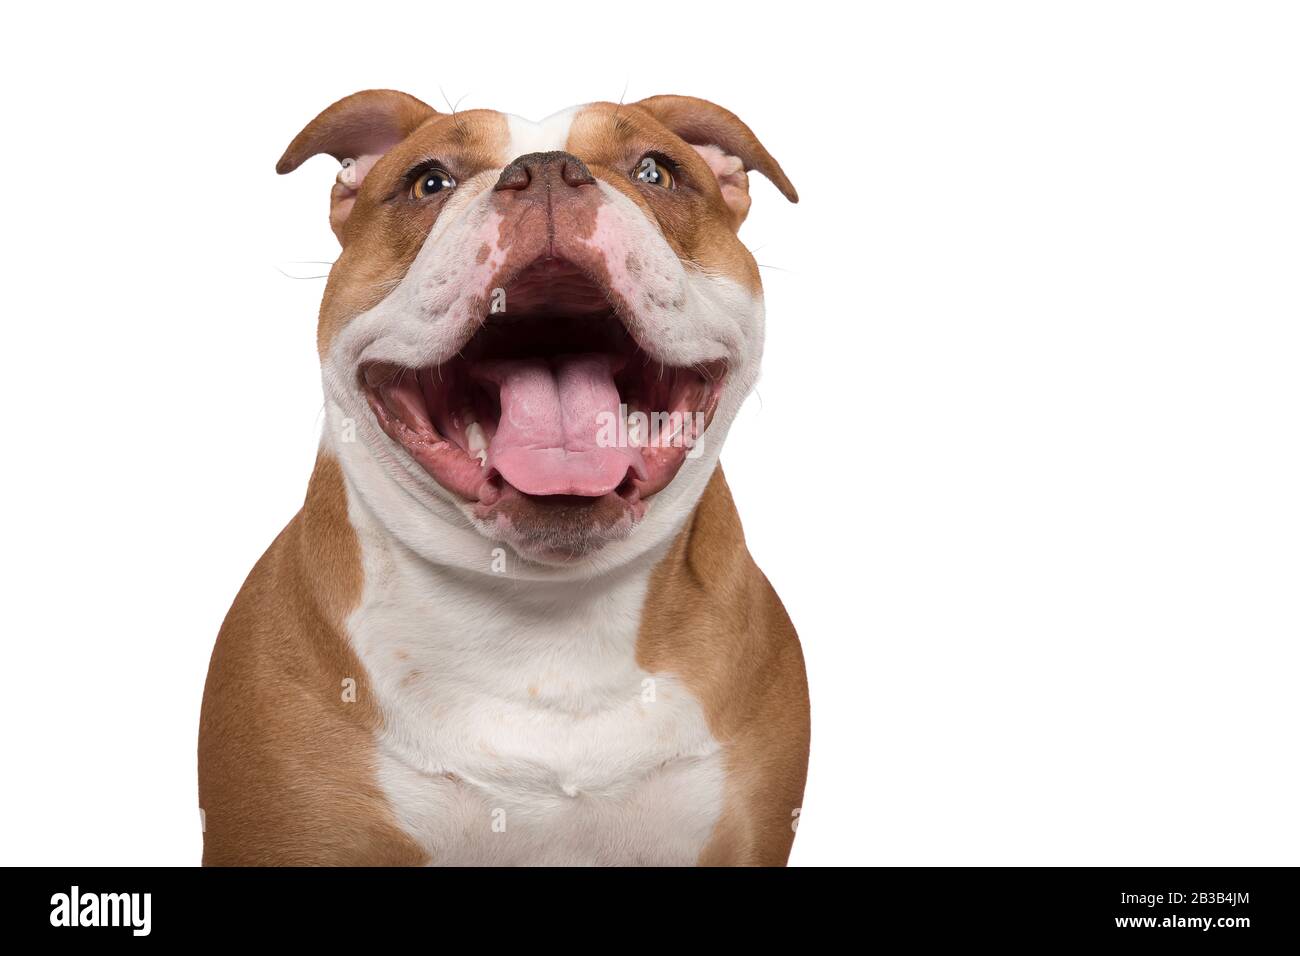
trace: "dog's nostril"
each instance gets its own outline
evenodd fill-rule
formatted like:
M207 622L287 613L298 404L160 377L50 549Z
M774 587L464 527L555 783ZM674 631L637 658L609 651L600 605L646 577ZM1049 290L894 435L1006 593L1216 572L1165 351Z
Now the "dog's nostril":
M494 188L496 191L511 190L524 190L530 185L531 177L528 169L517 161L510 164L504 168Z
M567 156L563 161L561 176L566 184L573 187L594 184L595 180L586 165L577 157Z

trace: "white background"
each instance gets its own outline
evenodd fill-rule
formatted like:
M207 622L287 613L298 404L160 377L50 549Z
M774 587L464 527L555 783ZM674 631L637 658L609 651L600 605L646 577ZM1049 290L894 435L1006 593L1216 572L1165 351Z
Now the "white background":
M755 176L754 212L741 234L767 269L769 340L763 382L734 429L723 459L754 551L803 635L815 725L810 773L794 864L1300 864L1297 671L1300 616L1300 280L1300 29L1284 3L622 4L585 8L494 2L486 6L370 3L179 7L21 5L8 12L3 41L2 208L4 347L3 787L0 791L0 863L195 864L201 853L194 764L197 716L211 642L246 572L301 502L321 420L313 322L324 281L281 275L321 275L337 248L327 225L328 157L280 179L272 166L291 137L328 102L362 87L401 87L436 106L491 107L537 118L574 103L677 91L716 100L744 117L786 168L803 200L793 207Z

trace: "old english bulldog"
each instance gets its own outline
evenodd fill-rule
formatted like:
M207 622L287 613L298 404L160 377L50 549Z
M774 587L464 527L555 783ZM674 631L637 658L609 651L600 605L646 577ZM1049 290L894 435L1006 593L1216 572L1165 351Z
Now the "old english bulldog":
M374 89L335 102L295 137L276 167L281 174L324 152L342 163L330 197L330 223L342 247L325 289L317 326L327 422L303 507L252 570L220 630L207 679L198 745L205 864L667 864L778 865L786 863L798 822L808 754L809 716L802 652L787 613L751 558L718 460L725 433L757 377L765 323L759 269L737 234L751 204L747 171L759 171L792 202L797 194L777 162L737 116L705 100L671 95L573 108L537 123L489 110L443 113L404 93Z

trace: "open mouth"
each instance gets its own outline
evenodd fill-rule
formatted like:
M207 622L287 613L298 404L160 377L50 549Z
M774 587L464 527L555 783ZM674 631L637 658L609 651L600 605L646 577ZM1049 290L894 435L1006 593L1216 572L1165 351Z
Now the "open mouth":
M368 363L359 370L365 395L381 427L442 485L467 500L490 506L506 495L517 494L568 509L584 500L617 496L640 513L644 500L670 483L715 413L727 368L721 359L683 368L664 365L644 351L619 319L602 288L569 262L545 257L530 265L504 291L504 298L452 360L425 368L405 368L386 363Z

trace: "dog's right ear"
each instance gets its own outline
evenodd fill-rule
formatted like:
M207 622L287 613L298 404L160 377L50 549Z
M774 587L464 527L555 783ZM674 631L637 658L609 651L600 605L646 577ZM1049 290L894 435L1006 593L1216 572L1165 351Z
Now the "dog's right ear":
M367 90L347 96L325 109L295 137L276 166L277 173L284 174L292 171L313 155L328 153L343 164L331 193L330 224L337 238L343 242L342 230L364 178L379 158L438 112L421 101L405 93L393 90Z

